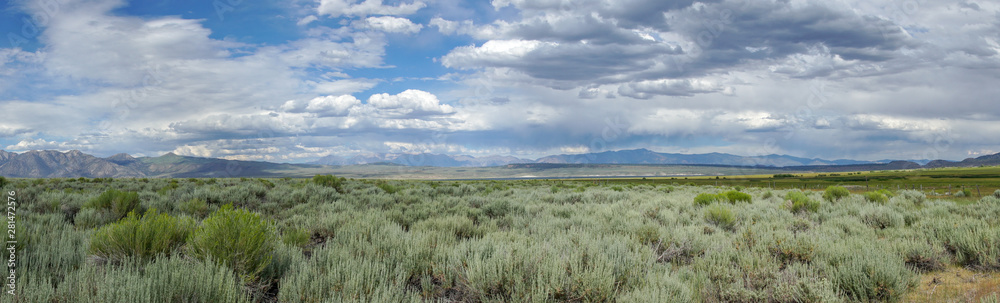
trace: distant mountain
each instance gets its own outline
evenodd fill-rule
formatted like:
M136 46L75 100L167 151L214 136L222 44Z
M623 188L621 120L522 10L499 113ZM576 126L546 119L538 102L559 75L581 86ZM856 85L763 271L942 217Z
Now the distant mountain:
M476 157L464 155L452 156L437 154L424 153L416 154L394 153L366 153L347 158L332 156L323 157L316 161L310 162L310 164L329 165L354 165L378 163L390 163L411 166L459 167L475 167L498 166L514 163L530 163L536 161L507 156L498 156Z
M773 155L746 157L722 153L692 154L660 153L645 149L636 149L583 154L567 154L547 156L535 160L506 156L475 157L466 155L452 156L437 154L411 154L379 153L363 154L348 158L333 156L325 157L311 163L325 165L352 165L385 162L413 166L466 167L500 166L511 164L534 163L565 164L682 164L777 167L797 166L871 164L876 162L848 160L830 160L802 158L784 155Z
M0 176L28 178L50 178L81 177L96 178L113 177L117 178L142 177L232 177L255 176L281 176L283 172L294 171L301 168L316 167L316 165L300 165L204 158L179 156L171 153L158 157L149 157L135 158L127 154L119 154L105 158L100 158L75 150L67 152L51 151L30 151L19 154L0 150Z
M308 176L329 171L331 167L325 165L371 165L409 167L429 166L452 167L514 166L540 168L592 164L620 165L624 164L673 165L703 165L769 167L780 167L785 170L826 172L845 171L883 170L948 167L964 167L1000 165L1000 153L962 160L958 162L942 160L927 161L925 165L910 161L891 161L886 163L846 160L830 160L802 158L784 155L773 155L746 157L720 153L692 154L657 153L646 149L638 149L575 155L557 155L544 157L536 160L499 156L480 157L431 154L366 154L348 158L326 157L312 164L283 164L267 162L230 160L182 156L171 153L158 157L133 157L127 154L118 154L105 158L100 158L75 150L67 152L51 151L30 151L18 154L0 150L0 176L31 178L77 177L250 177Z
M815 158L811 159L795 157L786 155L776 155L754 156L750 157L721 153L694 154L660 153L644 149L609 151L597 153L549 156L538 159L537 163L564 163L587 164L697 164L743 166L765 166L778 167L816 165L832 165L865 164L874 162L847 160L840 160L832 161Z
M118 164L104 159L85 154L76 150L63 153L56 151L31 151L19 154L0 151L0 175L12 177L76 177L80 176L89 177L139 177L146 176L143 172L132 167Z

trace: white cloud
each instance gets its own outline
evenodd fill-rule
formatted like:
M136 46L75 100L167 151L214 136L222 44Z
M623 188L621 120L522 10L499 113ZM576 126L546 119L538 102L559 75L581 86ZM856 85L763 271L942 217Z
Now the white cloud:
M436 96L424 91L411 89L402 92L396 95L385 94L387 93L372 95L368 100L368 104L371 104L384 113L389 111L394 115L425 114L450 114L456 112L452 106L445 104L441 104Z
M449 67L460 68L481 65L485 62L502 62L517 61L531 52L536 50L544 46L556 46L557 44L549 42L543 42L531 40L490 40L478 47L474 46L464 46L453 49L450 53L444 56L441 61L444 66Z
M172 151L175 154L183 156L206 157L212 157L216 154L214 151L203 145L187 145L183 146L180 146Z
M319 94L332 95L337 95L352 94L373 88L378 84L378 80L364 79L343 79L345 80L340 80L318 83L316 83L314 91Z
M388 16L380 16L378 17L369 17L365 19L366 27L390 33L406 33L411 34L419 32L423 26L419 24L414 24L410 19Z
M318 19L319 18L314 15L310 15L300 19L296 24L299 26L304 26L318 20Z
M35 139L27 139L19 141L17 144L6 146L4 150L15 151L44 150L59 150L63 151L68 150L77 149L78 146L65 142L49 141L39 138Z
M313 113L323 116L346 116L351 108L361 105L361 101L354 97L349 95L341 95L337 96L325 96L312 99L307 102L289 101L282 105L281 110L292 113L302 113L306 112Z
M422 2L416 0L412 3L402 3L397 6L383 5L383 0L364 0L360 3L356 0L321 0L317 12L321 15L328 15L332 17L347 16L359 16L363 17L369 15L407 15L412 14L427 5Z

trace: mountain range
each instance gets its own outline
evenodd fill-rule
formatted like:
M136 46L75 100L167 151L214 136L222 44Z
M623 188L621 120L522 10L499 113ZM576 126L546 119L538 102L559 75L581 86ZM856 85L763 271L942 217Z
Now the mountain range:
M847 160L826 160L815 158L810 159L783 155L754 156L750 157L721 153L694 154L660 153L645 149L635 149L583 154L566 154L546 156L535 160L505 156L474 157L465 155L453 156L438 154L369 153L346 158L331 155L310 163L324 165L349 165L366 164L383 162L411 166L466 167L479 167L531 163L568 164L616 164L703 165L754 166L776 167L830 165L874 164L878 162Z
M703 165L778 168L799 171L847 171L979 166L984 165L1000 165L1000 153L957 161L938 160L917 162L911 161L882 161L878 162L847 160L830 160L803 158L784 155L772 155L747 157L722 153L692 154L659 153L644 149L636 149L572 155L552 155L533 160L506 156L475 157L462 155L452 156L437 154L364 154L349 158L325 157L309 164L295 164L231 160L182 156L170 153L157 157L133 157L124 153L102 158L87 154L76 150L65 152L49 150L16 153L0 150L0 176L29 178L106 177L275 177L291 175L301 176L328 171L338 166L353 165L393 165L403 167L513 167L519 165L542 165L549 167L572 164L662 165Z

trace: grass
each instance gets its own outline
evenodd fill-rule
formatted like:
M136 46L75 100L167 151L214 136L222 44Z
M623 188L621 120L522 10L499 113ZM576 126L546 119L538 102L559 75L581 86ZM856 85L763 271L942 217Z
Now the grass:
M972 271L961 267L953 266L940 271L928 273L921 276L916 288L909 293L903 301L920 303L959 302L979 303L992 296L1000 295L1000 273L994 272L982 272Z

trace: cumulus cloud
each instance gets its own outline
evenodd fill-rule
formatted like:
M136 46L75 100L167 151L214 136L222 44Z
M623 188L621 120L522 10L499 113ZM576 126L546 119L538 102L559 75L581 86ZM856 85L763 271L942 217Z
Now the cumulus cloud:
M369 17L364 20L365 26L373 29L391 33L404 33L411 34L419 32L423 26L419 24L414 24L410 19L388 16L380 16L378 17Z
M361 101L354 97L349 95L341 95L337 96L325 96L312 99L307 102L295 101L296 100L288 101L279 108L283 111L291 113L313 113L322 116L346 116L351 108L361 105Z
M394 115L404 116L413 114L422 115L441 115L454 113L455 109L451 106L446 104L441 104L438 98L434 95L424 91L411 89L402 92L396 95L392 95L384 93L373 95L368 99L367 103L384 112L390 112Z
M358 4L358 0L321 0L317 12L321 15L328 15L332 17L347 16L359 16L363 17L369 15L407 15L412 14L427 5L422 2L416 0L412 3L403 3L396 6L388 5L384 5L382 0L364 0Z

